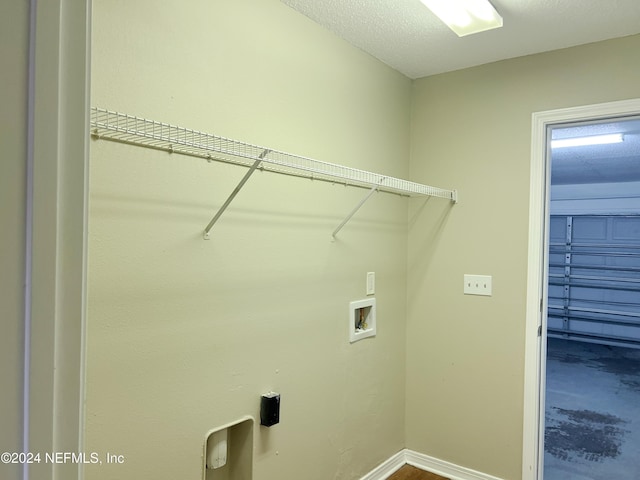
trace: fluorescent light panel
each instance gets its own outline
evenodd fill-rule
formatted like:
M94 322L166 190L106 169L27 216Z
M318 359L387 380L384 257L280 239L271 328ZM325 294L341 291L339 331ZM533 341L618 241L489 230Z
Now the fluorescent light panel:
M494 8L488 0L421 0L425 5L460 37L496 28L502 27L503 23L503 19Z
M551 143L551 148L558 148L597 145L621 143L624 139L621 133L611 134L571 138L552 140Z

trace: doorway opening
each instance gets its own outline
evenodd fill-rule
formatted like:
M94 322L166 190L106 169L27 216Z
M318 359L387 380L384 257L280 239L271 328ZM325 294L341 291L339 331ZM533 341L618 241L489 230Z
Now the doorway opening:
M544 413L544 480L571 480L632 479L640 469L640 313L640 117L629 117L550 126L548 134L551 174L548 215L546 350Z

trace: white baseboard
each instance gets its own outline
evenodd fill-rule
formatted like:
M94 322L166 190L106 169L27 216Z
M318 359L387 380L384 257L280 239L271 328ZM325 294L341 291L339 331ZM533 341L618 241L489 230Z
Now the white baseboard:
M385 480L407 463L406 461L405 454L406 450L402 450L394 455L361 478L360 480Z
M452 480L502 480L500 478L457 465L423 454L410 450L404 449L391 457L366 475L361 478L361 480L385 480L404 465L408 464L429 472L446 477Z
M416 452L409 450L405 450L405 455L406 463L436 474L455 480L502 480L500 478L464 467Z

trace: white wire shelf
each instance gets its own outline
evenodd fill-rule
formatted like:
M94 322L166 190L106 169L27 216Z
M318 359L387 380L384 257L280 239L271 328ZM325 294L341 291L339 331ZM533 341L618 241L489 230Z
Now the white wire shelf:
M91 133L94 138L103 139L141 146L249 167L250 169L227 202L212 221L205 231L206 239L212 226L255 169L263 170L350 185L370 188L374 191L381 191L409 196L430 196L448 199L453 202L457 202L457 191L425 185L367 171L321 161L186 128L100 108L94 107L91 110ZM336 234L361 205L360 204L334 233Z

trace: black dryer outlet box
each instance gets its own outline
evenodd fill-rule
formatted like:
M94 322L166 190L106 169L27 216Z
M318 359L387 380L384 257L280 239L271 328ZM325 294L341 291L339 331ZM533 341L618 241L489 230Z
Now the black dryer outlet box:
M260 411L261 425L269 427L279 423L280 409L280 395L276 393L272 392L267 394L263 394L261 397L261 407Z

